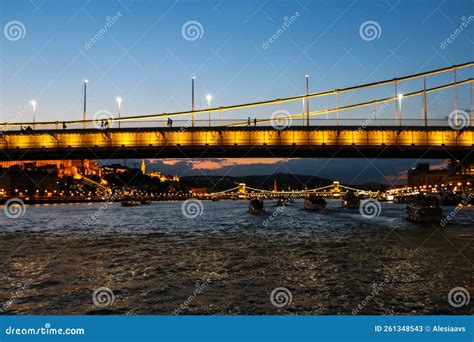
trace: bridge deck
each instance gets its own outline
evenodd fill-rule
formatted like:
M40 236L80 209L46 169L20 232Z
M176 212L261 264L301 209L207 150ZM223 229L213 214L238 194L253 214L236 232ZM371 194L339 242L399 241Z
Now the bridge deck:
M271 127L256 127L216 127L174 128L156 127L128 128L100 130L94 129L39 130L29 131L7 131L0 135L0 160L75 159L146 158L157 158L264 157L347 157L354 158L369 157L392 158L464 158L473 151L474 141L474 127L458 131L445 127L370 127L363 129L353 126L292 127L284 130L276 130Z

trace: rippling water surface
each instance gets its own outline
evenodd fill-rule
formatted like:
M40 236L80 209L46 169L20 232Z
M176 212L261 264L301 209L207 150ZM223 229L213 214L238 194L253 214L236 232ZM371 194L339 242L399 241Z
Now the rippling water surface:
M370 219L362 217L357 210L341 209L339 201L331 201L327 210L322 213L303 211L301 201L297 201L284 209L264 226L263 222L277 209L275 201L266 201L266 215L250 215L245 201L203 202L203 214L193 219L184 217L181 210L182 202L162 202L144 206L126 208L117 203L99 211L103 204L75 205L28 206L23 217L9 220L2 214L0 218L0 312L6 314L315 314L351 314L355 308L359 314L473 314L473 304L456 308L448 303L448 292L455 287L464 287L474 296L474 245L474 209L463 209L450 224L439 230L430 225L418 225L404 220L404 205L383 203L380 216ZM98 287L108 287L113 291L114 301L104 308L93 305L92 294ZM270 293L279 286L289 289L291 301L281 308L271 304ZM84 224L88 217L101 212L93 225ZM444 207L444 215L454 208Z

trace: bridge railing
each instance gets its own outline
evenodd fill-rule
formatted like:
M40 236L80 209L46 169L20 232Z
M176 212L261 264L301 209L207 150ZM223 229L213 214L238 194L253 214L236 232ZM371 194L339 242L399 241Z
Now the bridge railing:
M372 118L369 116L366 118L358 118L342 119L314 117L309 120L310 126L314 128L321 127L353 127L362 129L371 128L396 127L426 127L430 128L443 127L451 127L449 118L441 119L431 119L428 121L421 119L403 119L400 121L393 119L388 119ZM249 124L241 119L234 118L220 121L213 121L209 124L208 120L195 120L195 126L203 129L214 128L235 127L244 129L247 127L272 127L276 130L282 130L294 127L304 127L308 124L305 119L292 119L288 121L283 125L272 124L272 122L257 122L256 125L252 119ZM177 119L172 121L171 125L165 120L152 120L133 122L123 122L119 127L118 123L111 123L106 127L102 127L95 123L86 123L85 128L108 131L120 128L125 129L160 127L169 128L178 128L184 131L192 127L189 120L183 120ZM48 125L43 124L34 126L34 131L49 130L60 130L83 129L84 124L70 124L64 127L59 123L48 124ZM17 131L23 131L25 134L33 130L33 126L21 126L4 124L0 129L2 132ZM474 117L474 112L468 116ZM467 125L462 128L468 127L472 125Z

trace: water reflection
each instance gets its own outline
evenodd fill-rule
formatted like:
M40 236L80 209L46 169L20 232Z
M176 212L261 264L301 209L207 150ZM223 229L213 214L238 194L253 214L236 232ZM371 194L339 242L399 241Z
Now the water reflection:
M366 303L358 314L472 314L472 305L460 308L452 308L447 301L448 290L461 285L474 294L472 266L474 251L473 209L463 209L448 226L438 231L429 225L417 225L404 220L404 205L383 203L381 215L372 219L364 219L357 210L342 209L338 201L330 201L328 208L324 213L302 211L302 202L298 201L285 208L265 227L262 222L276 209L275 202L266 202L266 215L252 215L247 212L248 202L232 201L205 202L203 214L195 219L188 219L181 214L181 202L154 203L146 206L124 208L115 203L98 215L93 226L84 223L101 208L101 204L42 206L28 206L24 217L14 220L1 217L0 248L1 265L0 280L0 304L10 303L2 313L13 314L172 314L179 307L182 314L351 314L360 303ZM94 307L91 297L94 289L102 286L112 288L115 298L113 305L103 308ZM273 307L269 298L271 291L278 287L287 287L292 293L292 303L282 308ZM386 279L390 281L371 300L366 300L376 286ZM209 285L195 293L206 281ZM451 208L444 208L446 215Z

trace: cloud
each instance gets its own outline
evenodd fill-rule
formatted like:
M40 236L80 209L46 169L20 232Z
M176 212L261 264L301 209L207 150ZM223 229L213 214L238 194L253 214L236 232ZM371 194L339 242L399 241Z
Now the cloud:
M155 164L161 164L169 166L175 166L179 164L184 162L193 170L220 170L225 169L231 167L238 166L265 165L276 165L279 163L287 162L291 160L298 160L295 158L254 158L250 159L246 158L214 158L212 159L156 159L150 160L150 163Z

